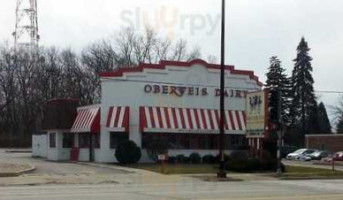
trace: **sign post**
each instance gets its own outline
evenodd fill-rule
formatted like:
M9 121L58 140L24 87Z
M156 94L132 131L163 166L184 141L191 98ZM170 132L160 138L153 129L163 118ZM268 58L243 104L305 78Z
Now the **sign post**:
M280 176L282 174L281 157L281 151L282 141L283 133L281 112L282 110L282 102L281 104L282 91L278 89L277 101L278 99L277 107L278 113L277 111L278 123L278 129L277 134L278 132L277 149L277 174Z
M165 168L164 164L165 166L165 161L168 160L168 155L164 154L160 154L159 156L158 154L158 159L161 163L161 173L164 174Z
M264 90L262 91L252 92L247 94L246 103L246 132L247 138L265 138L268 132L268 90Z
M260 91L252 92L247 94L246 103L246 137L251 141L250 144L257 144L255 148L256 150L260 150L259 158L262 159L263 151L263 144L262 139L264 139L268 133L268 90L264 90Z

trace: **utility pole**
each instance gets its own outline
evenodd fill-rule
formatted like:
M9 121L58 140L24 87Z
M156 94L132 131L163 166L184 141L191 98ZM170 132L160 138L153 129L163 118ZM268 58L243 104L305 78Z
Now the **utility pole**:
M220 161L219 172L217 173L217 177L220 178L226 178L226 173L224 167L225 163L223 150L225 146L224 134L225 110L224 112L225 106L225 98L224 94L225 86L225 0L222 0L222 13L221 34L221 60L220 81L220 125L219 130L220 128L219 143L219 155Z
M13 32L14 42L14 49L16 50L20 49L24 49L28 51L33 55L37 52L38 48L38 43L40 38L38 33L38 29L37 6L37 0L17 0L16 8L16 12L15 31Z
M280 175L282 174L281 163L281 150L282 144L283 126L282 117L281 113L282 109L282 92L278 86L277 91L277 98L278 102L277 107L277 117L278 121L277 128L278 128L277 131L278 138L277 143L277 174Z

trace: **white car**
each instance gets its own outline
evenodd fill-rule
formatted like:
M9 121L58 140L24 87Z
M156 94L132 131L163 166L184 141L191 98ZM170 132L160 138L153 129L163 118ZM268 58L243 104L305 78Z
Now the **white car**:
M291 160L305 160L303 161L311 160L311 159L308 155L316 151L317 150L312 149L308 149L304 148L303 149L299 149L292 153L289 153L286 157L286 159Z

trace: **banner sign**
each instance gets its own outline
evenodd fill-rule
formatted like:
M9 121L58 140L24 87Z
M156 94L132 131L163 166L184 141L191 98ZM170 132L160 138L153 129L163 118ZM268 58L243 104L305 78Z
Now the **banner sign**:
M248 93L246 99L246 134L247 138L264 138L266 134L266 131L268 131L267 124L268 126L268 93L265 89L264 91L260 91L256 92Z

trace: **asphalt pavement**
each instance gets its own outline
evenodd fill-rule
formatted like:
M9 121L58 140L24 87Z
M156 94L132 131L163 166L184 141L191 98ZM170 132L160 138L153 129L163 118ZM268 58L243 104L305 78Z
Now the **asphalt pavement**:
M112 184L90 185L59 185L26 187L0 187L0 199L13 200L38 200L42 199L57 200L106 200L121 199L129 200L133 199L146 200L179 200L194 199L205 200L210 199L225 200L287 200L303 200L307 199L316 200L343 200L343 180L324 180L318 181L314 180L308 181L264 181L223 182L199 182L199 181L168 184L146 184L142 183L136 184Z
M23 164L27 163L31 164L36 167L36 170L31 173L34 174L43 174L58 175L62 175L75 174L83 172L99 174L124 174L129 172L121 169L111 168L101 168L94 166L89 165L85 165L81 163L59 162L48 161L42 158L32 158L30 153L7 153L5 149L0 149L0 162L14 163Z
M51 162L40 159L31 158L29 153L6 153L0 149L0 161L27 163L35 164L37 168L35 173L16 177L0 178L0 199L13 200L94 200L132 199L147 200L180 200L193 199L206 200L210 199L223 200L287 200L317 200L321 199L330 200L343 200L343 180L296 180L286 181L249 174L229 174L238 178L245 176L244 181L210 182L202 180L193 176L181 175L163 175L141 170L128 169L113 165L95 164L84 164Z

